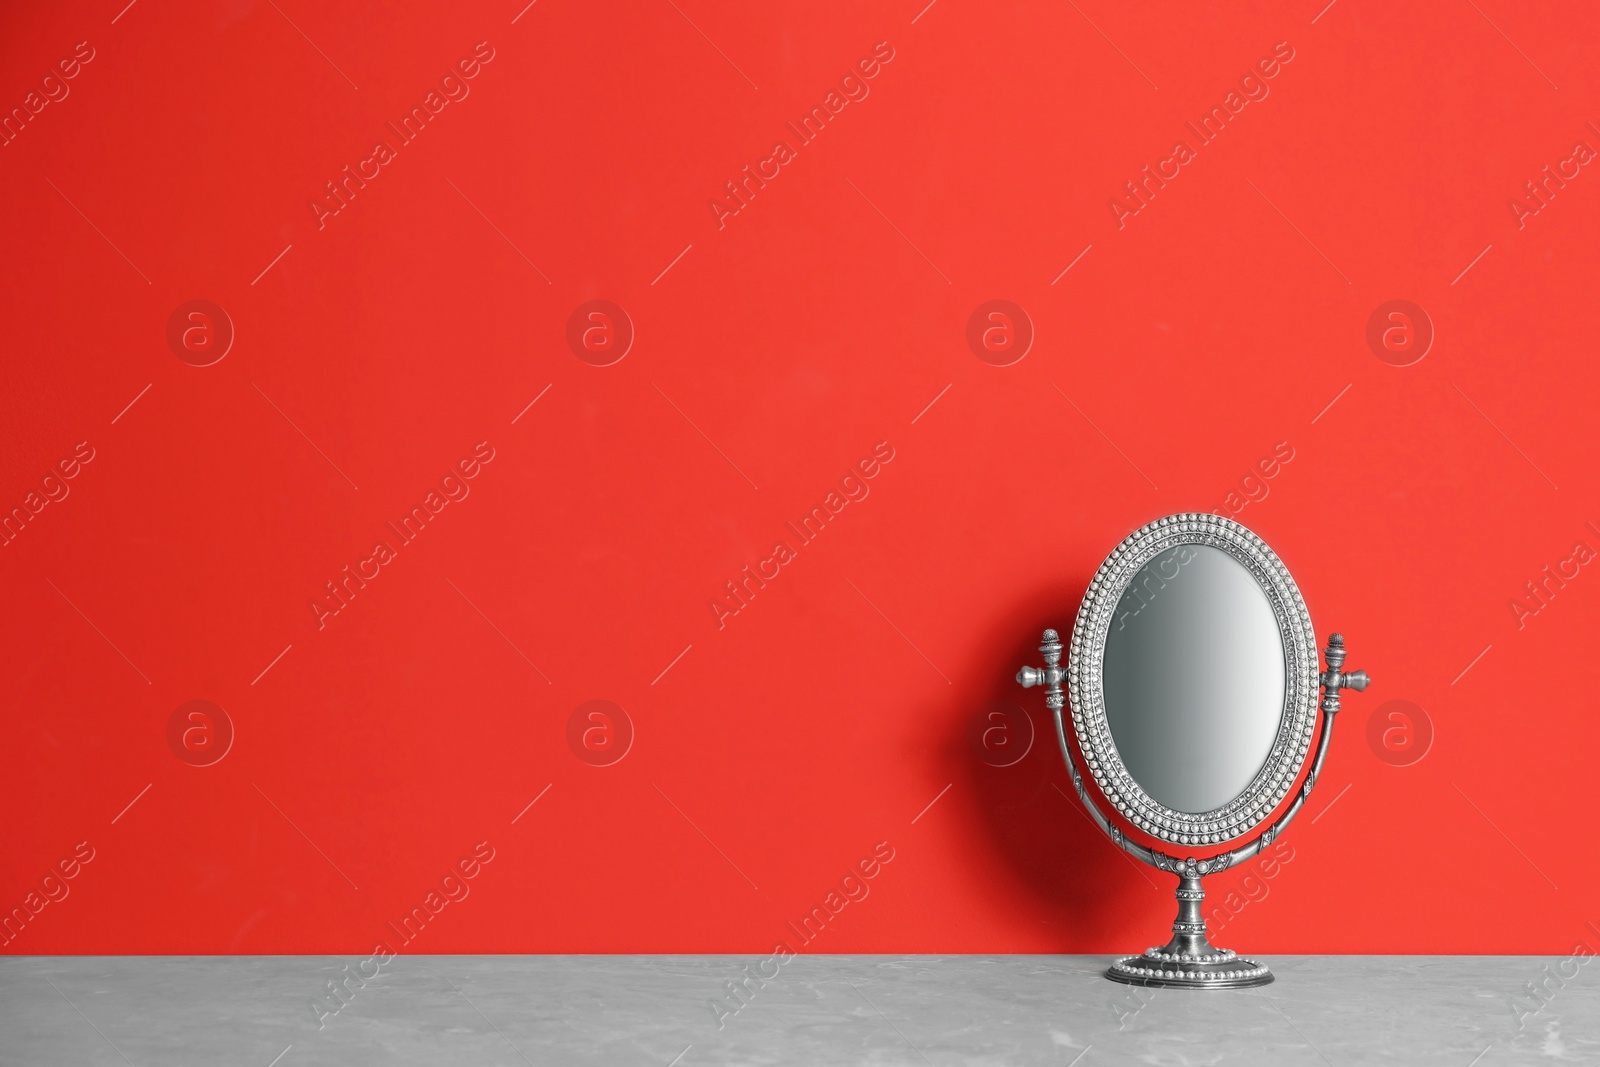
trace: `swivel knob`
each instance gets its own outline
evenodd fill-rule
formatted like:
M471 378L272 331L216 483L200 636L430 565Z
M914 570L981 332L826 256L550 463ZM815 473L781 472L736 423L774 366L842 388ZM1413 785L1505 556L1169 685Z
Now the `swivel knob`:
M1324 690L1320 706L1325 713L1334 714L1340 710L1340 693L1343 688L1362 692L1370 683L1370 678L1364 670L1346 672L1342 670L1346 656L1343 635L1335 633L1330 636L1328 645L1323 651L1329 669L1320 674L1319 681Z
M1046 705L1053 710L1061 709L1065 701L1062 686L1068 672L1059 666L1063 647L1055 630L1047 629L1043 634L1040 649L1046 663L1046 668L1022 667L1016 675L1017 682L1025 688L1043 685L1048 687Z
M1016 677L1017 682L1024 688L1029 688L1046 683L1046 671L1030 667L1022 667Z

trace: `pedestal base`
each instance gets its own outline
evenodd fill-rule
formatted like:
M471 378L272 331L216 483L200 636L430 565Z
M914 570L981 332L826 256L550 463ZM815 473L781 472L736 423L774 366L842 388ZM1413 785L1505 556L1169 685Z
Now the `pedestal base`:
M1199 874L1187 866L1180 876L1177 890L1178 914L1173 926L1173 936L1167 945L1149 948L1143 955L1126 957L1115 962L1106 972L1106 977L1117 982L1151 987L1229 989L1266 985L1274 980L1269 968L1256 961L1240 957L1231 950L1214 947L1209 941L1202 911L1204 895Z
M1214 949L1208 954L1196 956L1169 952L1167 947L1151 949L1141 956L1125 957L1113 963L1106 973L1107 978L1122 983L1153 987L1176 988L1243 988L1270 984L1275 978L1264 964L1238 956L1230 950Z

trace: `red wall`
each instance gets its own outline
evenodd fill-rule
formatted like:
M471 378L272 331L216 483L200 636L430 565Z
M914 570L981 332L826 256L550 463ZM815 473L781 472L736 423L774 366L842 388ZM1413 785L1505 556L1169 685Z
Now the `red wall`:
M1191 13L1080 5L584 3L418 5L382 19L295 0L11 6L0 34L0 103L26 111L0 158L5 203L0 505L26 512L0 553L6 648L0 906L28 913L7 953L365 953L464 863L406 952L767 951L863 861L872 872L808 951L1118 951L1158 941L1173 909L1170 878L1134 867L1072 803L1039 697L1011 683L1047 625L1069 629L1088 576L1126 532L1169 511L1230 510L1278 549L1303 587L1320 639L1339 628L1375 686L1346 702L1323 780L1271 868L1216 878L1208 906L1228 944L1261 952L1565 952L1594 933L1592 649L1600 612L1595 281L1600 198L1600 15L1587 5L1230 4ZM1034 338L1018 363L969 348L968 317L990 299L1024 308ZM1368 346L1368 320L1392 299L1420 306L1434 337L1419 351ZM993 701L1028 709L1038 742L1009 768L980 739ZM594 355L568 320L591 299L625 308L632 345ZM876 54L813 144L788 128ZM788 527L838 489L841 509L810 544ZM769 576L737 613L713 607L746 565ZM769 176L747 201L710 206L747 164ZM438 110L409 144L389 127L435 91ZM1147 165L1169 177L1142 203L1123 190ZM1239 92L1210 144L1187 128ZM324 188L348 166L369 176L340 202ZM344 602L327 594L346 566L369 576ZM586 718L597 699L624 708L629 727ZM388 524L436 504L413 542ZM85 40L71 79L42 81Z

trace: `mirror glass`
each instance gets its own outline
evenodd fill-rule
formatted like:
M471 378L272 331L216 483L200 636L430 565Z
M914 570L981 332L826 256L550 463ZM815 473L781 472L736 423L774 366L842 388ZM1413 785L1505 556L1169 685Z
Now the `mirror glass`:
M1286 703L1286 649L1269 599L1249 571L1225 551L1202 544L1184 544L1158 554L1137 573L1121 595L1107 638L1103 663L1104 714L1117 752L1133 780L1158 803L1181 812L1199 814L1222 807L1242 793L1265 764L1279 730Z

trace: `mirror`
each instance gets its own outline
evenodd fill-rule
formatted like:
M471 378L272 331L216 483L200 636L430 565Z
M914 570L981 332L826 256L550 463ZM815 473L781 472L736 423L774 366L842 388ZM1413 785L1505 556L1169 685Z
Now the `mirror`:
M1209 943L1203 913L1202 877L1250 859L1279 835L1307 799L1323 765L1342 689L1363 690L1370 681L1363 671L1344 672L1344 638L1334 633L1324 651L1328 669L1320 671L1309 616L1302 596L1281 560L1260 538L1235 521L1215 515L1190 513L1165 517L1130 534L1103 562L1085 593L1072 636L1067 668L1059 666L1064 648L1055 629L1044 632L1045 668L1023 668L1016 677L1023 686L1043 685L1077 795L1100 828L1130 855L1178 877L1178 914L1169 943L1114 962L1106 977L1136 985L1224 989L1272 982L1269 968ZM1176 857L1140 839L1186 846L1230 846L1204 858ZM1089 782L1115 813L1109 816L1091 796ZM1062 711L1070 701L1071 738Z
M1224 552L1208 545L1184 545L1159 553L1135 573L1118 602L1104 652L1105 711L1112 740L1133 781L1159 803L1185 813L1202 813L1221 807L1241 794L1265 765L1283 717L1286 681L1285 650L1269 599L1248 571Z

